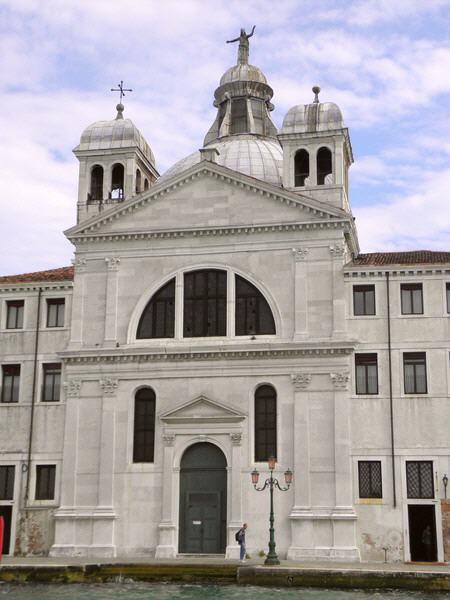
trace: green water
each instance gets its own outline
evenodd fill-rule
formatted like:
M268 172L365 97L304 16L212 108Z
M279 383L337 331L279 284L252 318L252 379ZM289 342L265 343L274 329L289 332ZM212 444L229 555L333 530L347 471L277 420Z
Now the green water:
M59 585L55 584L10 584L0 583L0 598L11 598L11 600L151 600L253 600L273 600L275 595L277 600L443 600L450 600L450 593L436 594L402 591L347 591L297 588L293 589L229 585L225 586L199 585L154 584L150 583L137 582L133 583L82 584Z

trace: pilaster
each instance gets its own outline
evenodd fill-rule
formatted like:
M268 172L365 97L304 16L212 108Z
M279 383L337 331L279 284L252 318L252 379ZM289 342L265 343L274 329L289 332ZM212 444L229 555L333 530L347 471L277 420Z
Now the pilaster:
M120 258L114 257L108 257L104 259L107 266L106 295L105 320L104 340L106 344L115 344L117 340L117 317L118 295L118 271L120 263Z
M307 336L308 332L307 303L307 261L308 249L303 247L292 248L294 260L294 296L295 318L295 338L303 338Z
M155 558L159 559L164 558L174 558L177 553L175 542L176 525L173 519L173 494L174 496L173 487L173 460L175 435L171 433L165 433L163 436L163 468L162 491L162 510L161 521L159 525L159 543L156 549Z
M239 559L239 546L236 545L235 536L236 531L242 526L242 476L241 472L242 432L230 432L231 446L231 467L228 471L231 481L229 488L230 492L230 516L227 531L227 539L226 558Z
M330 246L330 252L332 259L332 270L333 274L332 278L333 282L332 296L333 300L333 336L342 337L345 333L346 329L345 306L345 291L343 273L343 265L345 261L346 248L344 243L341 243Z

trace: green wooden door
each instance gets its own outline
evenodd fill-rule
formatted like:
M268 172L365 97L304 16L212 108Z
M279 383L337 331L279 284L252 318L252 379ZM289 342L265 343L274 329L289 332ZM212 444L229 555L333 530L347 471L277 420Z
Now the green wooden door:
M214 444L200 443L192 446L186 451L181 463L180 482L180 530L179 549L180 553L205 554L219 554L225 552L226 538L226 489L227 481L225 456Z

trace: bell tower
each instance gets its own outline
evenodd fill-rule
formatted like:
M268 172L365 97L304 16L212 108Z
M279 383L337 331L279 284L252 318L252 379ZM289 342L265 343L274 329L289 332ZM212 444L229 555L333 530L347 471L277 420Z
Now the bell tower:
M97 214L113 204L126 201L137 194L144 193L153 185L159 175L156 169L153 152L143 136L131 120L123 117L124 105L120 103L116 106L117 114L114 120L95 122L83 131L79 144L73 151L80 162L77 211L77 223Z
M311 104L293 106L286 114L278 137L283 149L283 184L285 188L308 195L320 201L329 203L350 212L348 200L348 170L353 162L353 157L349 134L338 106L332 102L320 103L319 98L320 87L316 86L311 89L315 95Z

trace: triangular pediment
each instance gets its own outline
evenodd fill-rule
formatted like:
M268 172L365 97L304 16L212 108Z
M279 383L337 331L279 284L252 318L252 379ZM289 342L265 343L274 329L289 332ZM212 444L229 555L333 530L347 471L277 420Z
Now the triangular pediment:
M309 197L299 195L208 161L203 161L180 174L157 184L149 190L95 216L66 231L67 237L72 240L86 236L143 234L178 230L182 232L203 227L222 228L250 225L255 226L347 220L351 217L344 211Z
M246 418L245 414L211 399L203 395L197 397L159 416L164 423L191 423L193 424L218 422L216 423L231 422L239 422Z

